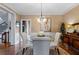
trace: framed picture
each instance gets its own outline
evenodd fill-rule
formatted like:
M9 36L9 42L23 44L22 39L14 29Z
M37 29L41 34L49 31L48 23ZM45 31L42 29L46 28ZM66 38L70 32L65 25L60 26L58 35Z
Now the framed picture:
M48 19L47 20L44 24L45 29L46 33L48 31L49 33L50 29L50 24L51 26L50 21L52 20Z

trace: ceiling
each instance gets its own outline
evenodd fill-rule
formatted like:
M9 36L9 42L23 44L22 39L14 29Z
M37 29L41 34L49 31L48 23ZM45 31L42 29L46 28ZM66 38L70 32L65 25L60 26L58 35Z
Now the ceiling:
M12 9L17 13L21 15L41 15L41 3L5 3L3 4ZM69 11L70 10L78 5L77 3L42 3L42 14L45 15L62 15Z

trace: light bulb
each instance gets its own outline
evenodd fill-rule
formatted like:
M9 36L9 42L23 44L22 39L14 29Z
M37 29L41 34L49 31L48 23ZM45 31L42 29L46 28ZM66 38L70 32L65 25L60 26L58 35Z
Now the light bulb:
M47 19L43 17L41 17L38 19L37 20L39 23L44 22L46 22Z

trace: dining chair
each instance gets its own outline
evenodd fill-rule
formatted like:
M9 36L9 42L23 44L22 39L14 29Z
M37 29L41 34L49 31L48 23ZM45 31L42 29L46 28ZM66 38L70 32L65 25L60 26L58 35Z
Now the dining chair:
M57 32L55 35L55 39L54 37L53 41L50 42L50 49L54 49L57 53L58 55L59 53L59 52L58 48L57 48L59 44L60 38L61 33Z
M32 41L28 40L30 38L27 38L23 40L23 49L22 54L23 54L28 50L30 49L28 48L32 48L32 43L29 43ZM30 50L29 52L31 52Z
M19 44L20 42L19 47L20 51L22 51L22 55L26 52L29 47L31 47L31 44L28 43L29 39L28 41L29 37L27 37L26 33L20 33L20 39Z

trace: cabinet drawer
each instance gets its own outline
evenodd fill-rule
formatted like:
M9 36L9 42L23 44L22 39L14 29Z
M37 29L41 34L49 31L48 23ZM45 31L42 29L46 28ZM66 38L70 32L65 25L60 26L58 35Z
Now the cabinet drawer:
M72 42L73 47L79 49L79 41L78 40L74 40L73 44Z

